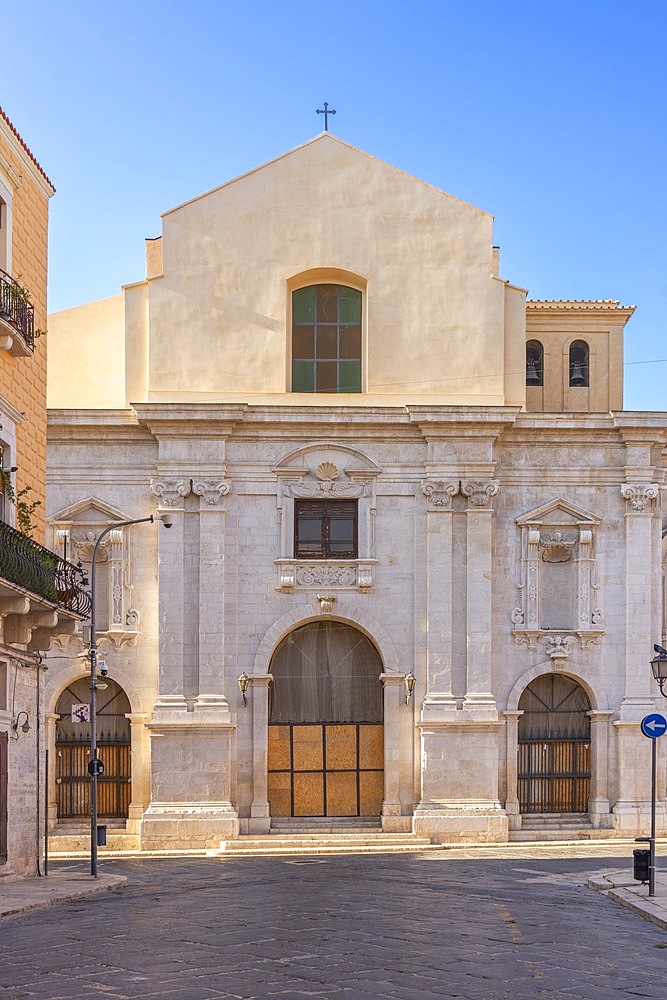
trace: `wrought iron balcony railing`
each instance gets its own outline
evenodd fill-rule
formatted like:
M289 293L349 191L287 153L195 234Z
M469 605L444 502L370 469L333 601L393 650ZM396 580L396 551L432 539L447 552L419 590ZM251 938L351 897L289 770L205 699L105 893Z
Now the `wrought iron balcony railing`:
M27 296L26 290L6 272L0 269L0 320L6 323L21 335L26 346L30 351L34 350L34 308Z
M90 618L91 598L86 589L87 581L81 567L68 562L4 522L0 522L0 577L5 579L58 606L85 618Z

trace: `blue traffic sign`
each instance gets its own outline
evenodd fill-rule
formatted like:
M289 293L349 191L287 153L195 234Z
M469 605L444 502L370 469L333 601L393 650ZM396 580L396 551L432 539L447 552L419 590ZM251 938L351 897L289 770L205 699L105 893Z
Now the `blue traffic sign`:
M641 722L641 729L643 734L649 738L654 739L664 735L667 730L667 719L662 715L658 713L653 713L644 717Z

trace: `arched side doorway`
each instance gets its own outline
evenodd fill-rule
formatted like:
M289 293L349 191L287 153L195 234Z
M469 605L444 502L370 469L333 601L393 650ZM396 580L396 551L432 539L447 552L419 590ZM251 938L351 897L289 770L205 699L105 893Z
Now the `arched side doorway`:
M382 660L374 644L360 631L342 622L326 620L309 623L296 629L283 639L272 657L270 668L273 681L270 691L268 757L268 794L272 817L379 816L382 807L384 778L384 748Z
M518 788L519 808L521 813L582 813L587 811L590 793L591 769L590 701L584 689L573 679L565 675L553 673L540 676L530 683L521 696L518 707L523 713L518 722Z
M87 769L90 756L90 722L86 721L90 698L89 678L81 678L69 684L59 697L56 708L56 789L57 815L59 820L88 817L90 813L90 779ZM104 774L98 777L98 813L100 817L122 819L128 817L131 794L130 720L125 717L131 710L127 695L116 682L108 679L98 682L97 703L97 732L98 754L104 765Z

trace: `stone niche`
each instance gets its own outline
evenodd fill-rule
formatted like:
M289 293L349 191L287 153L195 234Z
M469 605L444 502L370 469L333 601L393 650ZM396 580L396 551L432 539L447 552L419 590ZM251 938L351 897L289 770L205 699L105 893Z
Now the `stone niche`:
M604 631L604 614L601 604L596 568L596 532L603 519L562 499L556 499L516 519L519 536L517 583L520 601L510 614L516 643L527 643L532 650L542 637L578 637L583 648L600 637Z

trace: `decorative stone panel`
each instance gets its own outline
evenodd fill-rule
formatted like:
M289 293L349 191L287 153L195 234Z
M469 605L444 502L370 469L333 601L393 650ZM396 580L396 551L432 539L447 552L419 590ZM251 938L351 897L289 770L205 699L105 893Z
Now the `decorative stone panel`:
M582 648L598 641L604 630L604 613L600 603L594 546L596 530L602 521L597 516L561 499L557 499L517 519L520 536L520 553L517 571L517 586L521 603L510 612L516 644L526 643L532 651L538 642L547 642L547 654L558 663L564 662L570 654L576 635Z
M374 462L357 449L321 443L305 446L287 456L273 471L278 481L279 552L275 562L278 573L277 588L285 593L320 589L370 591L374 584L373 569L376 564L374 526L376 512L375 495L375 481L381 470ZM358 500L358 558L341 560L303 560L294 558L294 499L335 500Z

